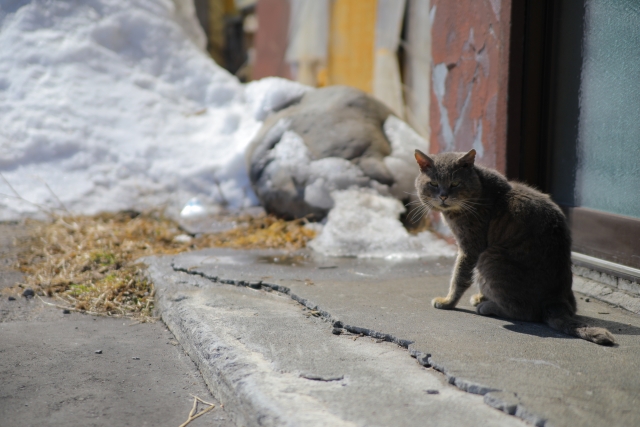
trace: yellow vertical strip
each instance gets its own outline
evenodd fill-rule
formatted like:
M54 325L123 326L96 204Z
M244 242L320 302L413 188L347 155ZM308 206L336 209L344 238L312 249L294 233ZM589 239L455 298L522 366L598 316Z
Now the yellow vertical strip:
M327 69L327 83L332 85L339 84L352 86L360 89L368 93L372 93L372 87L374 64L374 50L377 0L334 0L332 5L331 16L329 49Z
M233 15L237 13L234 0L224 0L223 3L224 13L227 15Z
M224 26L225 6L220 0L209 0L208 4L209 18L209 28L207 29L208 43L208 51L216 63L224 67L224 58L223 53L225 42Z

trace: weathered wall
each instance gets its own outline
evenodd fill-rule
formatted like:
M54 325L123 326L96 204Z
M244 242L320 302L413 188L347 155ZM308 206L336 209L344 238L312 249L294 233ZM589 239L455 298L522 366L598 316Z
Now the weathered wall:
M290 67L285 61L285 54L288 44L288 33L290 6L288 0L258 0L256 10L258 21L258 28L255 40L255 48L256 56L252 74L252 79L258 79L269 76L275 76L291 78Z
M432 40L432 80L430 113L431 135L431 152L456 151L467 151L474 147L478 154L478 162L483 165L494 167L504 173L506 166L507 87L511 0L431 0Z

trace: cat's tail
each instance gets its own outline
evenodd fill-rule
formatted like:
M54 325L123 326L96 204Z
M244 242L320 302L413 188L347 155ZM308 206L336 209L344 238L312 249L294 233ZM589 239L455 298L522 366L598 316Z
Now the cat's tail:
M564 310L560 310L556 309L546 310L544 320L547 325L554 329L573 336L605 346L611 346L616 344L614 337L607 329L599 327L590 326L574 317L574 316Z

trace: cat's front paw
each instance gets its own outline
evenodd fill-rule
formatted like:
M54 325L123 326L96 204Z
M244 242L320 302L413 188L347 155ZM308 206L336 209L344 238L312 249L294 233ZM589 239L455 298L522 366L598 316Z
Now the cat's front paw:
M443 297L437 297L432 300L432 302L433 306L438 309L451 309L455 307L455 305L452 301L447 298Z

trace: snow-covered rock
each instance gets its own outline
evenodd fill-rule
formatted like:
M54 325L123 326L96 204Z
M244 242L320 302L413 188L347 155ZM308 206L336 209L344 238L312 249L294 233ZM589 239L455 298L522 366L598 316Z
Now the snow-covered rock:
M247 159L251 182L260 201L267 211L286 218L309 217L322 220L333 206L332 191L354 187L372 188L384 195L391 195L400 200L409 200L417 170L413 153L416 148L426 150L428 144L406 124L392 114L390 109L358 89L342 86L333 86L304 93L298 99L294 98L281 102L282 105L291 105L269 116L247 150Z

